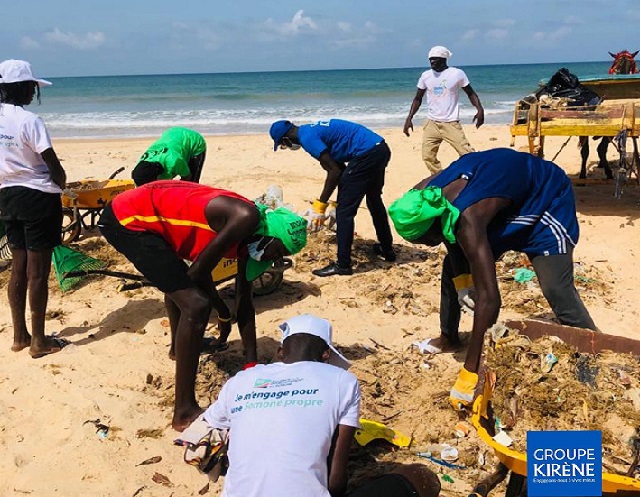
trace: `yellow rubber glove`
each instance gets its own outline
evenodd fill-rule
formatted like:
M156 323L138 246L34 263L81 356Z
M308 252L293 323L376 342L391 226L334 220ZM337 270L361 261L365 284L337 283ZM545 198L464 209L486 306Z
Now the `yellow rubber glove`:
M317 198L313 203L310 213L308 224L310 231L315 232L319 231L323 226L325 222L326 218L325 214L328 206L328 203L323 202Z
M471 407L473 402L476 387L478 383L478 374L470 372L463 367L460 371L457 379L450 392L449 401L452 407L456 410L461 410Z
M458 296L458 302L462 310L468 313L472 316L474 315L475 301L475 289L472 274L466 273L453 278L453 282Z

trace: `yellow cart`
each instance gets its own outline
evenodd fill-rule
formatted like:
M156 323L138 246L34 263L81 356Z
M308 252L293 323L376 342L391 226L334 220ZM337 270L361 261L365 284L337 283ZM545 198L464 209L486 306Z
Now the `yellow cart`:
M105 205L117 195L136 186L132 180L113 179L115 176L125 169L121 168L116 171L106 180L82 180L68 184L61 197L63 209L63 244L68 244L79 239L83 229L94 229Z
M496 378L492 371L485 371L484 387L474 402L471 420L481 440L492 449L500 461L495 473L477 485L470 497L486 497L493 488L510 474L505 497L515 497L526 496L526 486L527 464L526 454L513 450L497 442L493 438L495 427L491 414L491 398L494 390ZM532 339L547 335L557 336L567 343L575 346L582 352L594 354L606 349L618 352L640 354L640 342L629 338L607 335L586 330L557 325L540 321L527 320L506 322L508 328L515 329ZM602 473L603 497L640 497L640 480L626 476L609 473Z

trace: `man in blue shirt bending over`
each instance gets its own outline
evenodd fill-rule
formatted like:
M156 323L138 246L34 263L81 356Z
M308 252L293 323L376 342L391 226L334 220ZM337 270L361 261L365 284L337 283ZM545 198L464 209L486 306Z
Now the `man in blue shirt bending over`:
M274 152L280 147L295 150L302 148L318 161L327 174L322 192L312 205L311 231L316 231L323 225L329 198L337 187L338 191L336 215L338 255L337 262L332 262L324 268L311 271L317 276L352 275L351 249L354 235L354 220L359 206L364 198L373 221L378 241L373 247L375 253L390 262L395 261L396 255L392 246L392 235L385 206L381 197L385 179L385 170L392 153L383 138L360 124L337 119L298 126L286 120L274 122L270 129L270 135L274 142Z

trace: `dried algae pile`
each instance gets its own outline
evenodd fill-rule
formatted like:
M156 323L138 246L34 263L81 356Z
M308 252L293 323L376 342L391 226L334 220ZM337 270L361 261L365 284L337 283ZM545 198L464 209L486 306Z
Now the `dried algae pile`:
M512 448L526 453L526 432L540 430L602 430L603 452L603 471L626 474L633 463L640 442L638 430L640 426L640 362L631 354L615 353L608 351L595 355L581 353L556 337L545 337L532 341L528 337L496 327L492 331L492 347L487 348L486 368L495 375L495 389L491 400L496 418L496 425L506 431L513 442Z

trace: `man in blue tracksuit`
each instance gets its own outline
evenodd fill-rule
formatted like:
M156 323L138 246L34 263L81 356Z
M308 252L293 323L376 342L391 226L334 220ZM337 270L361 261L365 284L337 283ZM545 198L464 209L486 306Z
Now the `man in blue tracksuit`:
M278 121L272 124L269 134L274 141L274 151L280 147L295 150L302 148L320 162L327 175L321 195L313 202L310 224L312 231L318 230L324 222L329 199L337 186L338 191L336 215L338 255L337 262L333 262L323 268L311 271L317 276L352 275L351 249L354 235L354 218L364 197L373 222L379 243L373 245L373 251L387 261L393 262L397 258L392 246L392 236L385 206L381 197L385 179L385 170L391 155L390 149L382 137L360 124L337 119L310 124L297 126L289 121Z
M502 148L466 154L438 174L424 180L390 206L389 213L399 234L408 241L435 246L443 241L449 252L443 263L440 312L441 336L430 344L437 348L454 347L459 344L458 333L461 306L472 309L474 315L473 328L465 363L451 392L450 401L455 408L468 407L473 399L485 331L497 321L501 302L495 273L495 260L508 250L521 251L529 257L537 275L542 292L562 324L596 330L595 325L574 286L572 253L579 235L574 196L570 181L562 169L553 163L526 153Z

